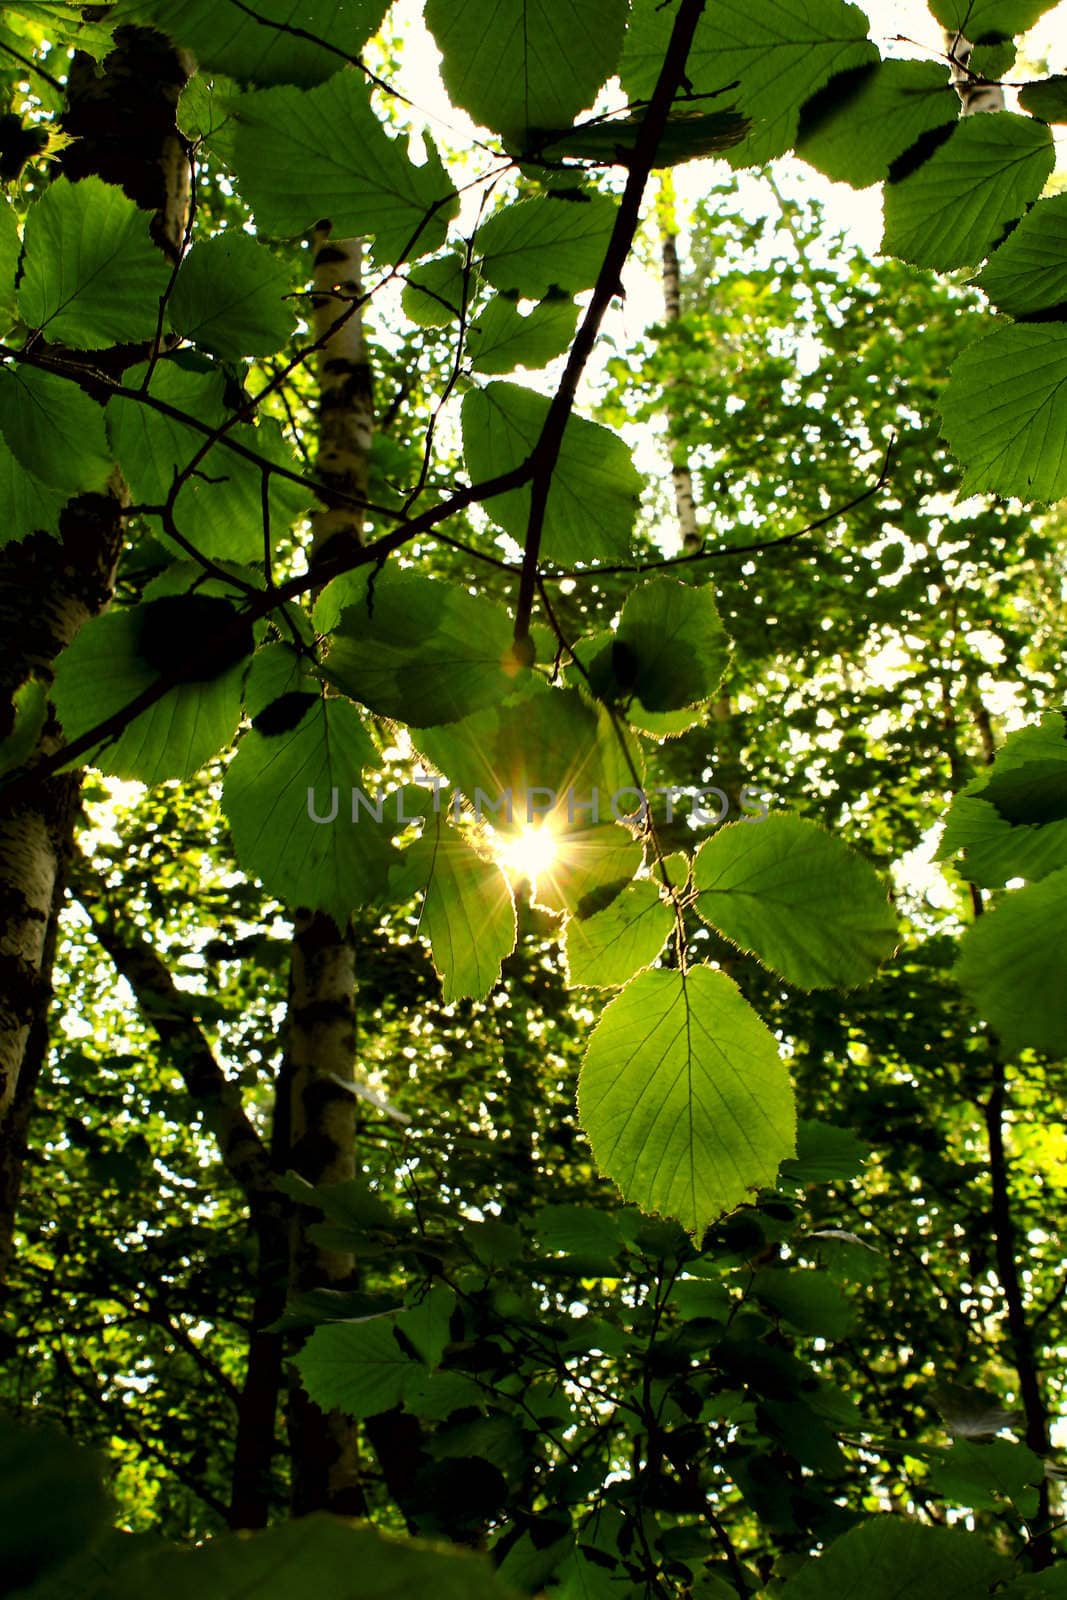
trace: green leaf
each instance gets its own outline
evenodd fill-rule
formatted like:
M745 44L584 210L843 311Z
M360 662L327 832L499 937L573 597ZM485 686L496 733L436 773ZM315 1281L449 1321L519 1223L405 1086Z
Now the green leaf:
M617 201L612 197L582 190L564 197L554 193L509 205L484 222L475 239L485 279L499 290L540 299L556 288L570 294L593 286L601 269L617 213Z
M751 130L752 122L733 111L704 111L675 106L655 149L653 169L657 170L720 154L741 142ZM605 166L628 166L636 148L644 118L643 107L636 115L587 122L569 130L538 139L536 154L552 160L577 159Z
M498 296L493 298L468 331L468 350L472 356L472 370L486 374L509 373L520 365L532 369L543 367L570 346L577 328L578 306L568 298L548 298L524 316L512 300Z
M0 523L0 547L25 538L38 531L58 533L61 512L68 498L66 492L48 487L22 466L0 436L0 503L4 508L4 515Z
M172 328L223 359L270 355L282 347L292 334L296 316L294 302L284 298L293 288L291 270L277 255L239 229L233 228L195 244L182 264L167 305Z
M287 239L306 232L322 219L329 219L337 236L373 236L375 261L384 266L430 254L444 245L448 221L457 214L458 199L432 144L427 138L427 161L419 168L412 163L401 140L388 138L370 103L368 90L359 72L341 71L312 91L282 88L243 95L231 105L238 123L234 159L243 198L254 210L259 230Z
M867 40L867 19L857 7L834 0L811 0L799 7L782 0L763 0L758 10L740 0L720 0L701 17L685 73L695 95L722 95L725 108L734 109L754 122L752 134L727 157L734 166L758 165L785 153L794 143L801 106L834 75L878 59L875 47ZM620 70L624 89L631 99L649 99L657 80L676 12L654 0L635 0Z
M74 184L60 176L29 210L25 227L25 256L19 294L20 315L29 326L43 331L49 340L88 350L153 337L159 322L160 301L170 277L170 265L148 235L151 214L141 210L115 186L91 176Z
M936 859L947 860L963 850L966 859L955 864L955 869L964 880L990 888L1003 887L1011 878L1020 877L1035 882L1067 863L1067 822L1030 826L1011 825L987 800L964 793L955 798L945 819L945 826Z
M701 846L694 863L694 883L699 893L696 907L701 917L729 940L802 989L849 988L868 982L881 962L891 954L896 942L896 918L874 869L840 841L798 817L772 814L758 823L739 822L725 826Z
M436 1366L448 1338L448 1320L456 1298L448 1287L439 1284L430 1291L421 1307L342 1322L327 1323L316 1328L293 1361L308 1395L324 1410L338 1409L356 1420L375 1415L400 1403L408 1392L426 1378L426 1365Z
M551 1204L542 1207L534 1216L534 1231L539 1241L549 1250L595 1257L614 1257L623 1251L623 1238L616 1218L612 1213L574 1204Z
M107 1523L109 1507L97 1458L54 1427L21 1427L4 1417L0 1419L0 1491L5 1509L0 1524L0 1570L5 1593L32 1584L95 1542Z
M499 0L488 10L480 0L426 0L425 17L443 57L442 75L453 103L464 108L479 123L523 144L530 130L566 127L581 110L591 106L599 88L616 68L627 16L626 0Z
M126 610L113 610L88 621L59 659L53 693L56 710L68 741L84 735L106 718L120 712L170 668L177 668L192 641L200 645L233 622L234 610L224 599L193 595L150 601ZM231 643L212 676L181 683L130 722L118 736L99 745L87 760L102 771L151 784L170 778L186 778L231 742L241 716L243 670L251 632Z
M220 442L211 446L182 486L175 500L174 519L183 536L202 554L217 560L263 561L264 544L261 467ZM135 501L157 506L166 502L177 472L188 469L207 441L205 434L139 400L118 397L109 402L107 413L113 445ZM153 371L149 392L154 399L215 428L233 416L224 402L226 379L220 367L187 367L175 361L160 361ZM227 428L226 437L263 460L297 471L299 463L284 441L278 423L266 417L253 426L241 423ZM272 473L269 500L272 536L287 528L313 501L312 491ZM134 387L143 381L144 367L132 370L126 381Z
M831 178L862 188L886 178L892 163L929 131L958 120L960 103L945 66L935 61L887 60L838 75L802 109L797 151L802 158Z
M182 91L178 106L177 123L180 130L190 142L200 142L225 165L231 165L236 127L231 107L239 92L239 87L231 78L199 70Z
M0 196L0 334L6 334L16 317L16 298L15 279L21 248L16 215L14 209L6 198Z
M1008 111L961 118L949 137L916 171L886 188L883 250L917 265L945 270L975 264L990 252L1006 224L1015 220L1040 193L1053 169L1055 154L1049 127Z
M104 411L71 380L21 364L0 370L0 427L12 456L48 490L67 497L77 493L103 490L113 467L105 433Z
M1067 303L1067 193L1038 201L991 258L976 281L999 309L1014 317Z
M421 839L404 851L399 869L406 892L421 890L425 896L418 930L429 940L435 968L442 979L443 998L447 1005L460 998L484 999L499 981L502 960L513 951L516 935L515 909L509 885L498 865L486 859L436 812L429 816Z
M14 718L14 724L9 734L0 741L0 776L21 766L29 759L37 745L45 724L47 709L47 695L44 684L36 679L28 679L15 690L11 702Z
M730 641L720 619L711 586L697 587L663 576L646 581L627 596L616 633L607 647L593 661L590 668L595 687L606 674L615 679L617 699L636 695L645 710L653 713L670 711L704 702L717 691L730 659Z
M1044 1479L1044 1465L1040 1458L1024 1444L996 1438L985 1443L957 1440L947 1454L930 1472L928 1482L935 1491L956 1503L977 1510L1000 1510L1005 1499L1014 1502L1022 1516L1035 1516L1038 1508L1037 1487Z
M126 21L152 25L193 52L201 69L227 73L245 83L313 85L336 74L348 57L356 56L378 28L387 8L387 0L270 0L257 0L255 7L219 6L215 0L119 0L108 20L113 26Z
M512 1594L481 1556L406 1539L323 1513L284 1523L261 1533L224 1535L193 1547L175 1549L130 1563L100 1594L99 1600L195 1600L248 1600L293 1600L296 1573L301 1592L318 1600L351 1600L358 1582L359 1600L398 1600L414 1594L432 1593L434 1600L513 1600Z
M565 956L570 984L596 987L613 987L626 982L638 971L651 965L666 943L674 923L672 908L662 899L656 882L644 880L630 885L607 908L587 918L570 918L566 927Z
M968 39L975 43L992 39L1008 38L1027 32L1039 18L1055 4L1055 0L932 0L930 9L935 18L946 28L963 32Z
M542 558L562 564L626 558L642 482L623 440L604 426L572 416L567 424L547 500L541 549ZM506 472L521 464L531 453L542 433L550 402L530 389L501 381L465 395L462 411L464 454L470 479L478 482ZM520 543L524 541L529 517L530 487L488 499L484 507L491 518Z
M626 1197L646 1211L678 1218L689 1230L697 1233L760 1187L774 1184L780 1161L794 1154L795 1119L791 1086L774 1038L724 974L702 965L686 973L656 970L640 974L606 1008L589 1042L579 1081L579 1114L599 1169L615 1182Z
M797 1157L781 1164L781 1176L793 1182L809 1184L855 1178L862 1173L869 1150L852 1131L815 1119L800 1119L797 1131Z
M1032 115L1050 123L1067 121L1067 75L1058 75L1047 79L1026 84L1019 93L1019 105Z
M520 669L511 653L512 629L508 612L452 583L406 574L377 580L362 602L346 607L332 636L324 673L345 692L374 711L420 728L455 721L506 698L513 690Z
M1040 881L1008 894L1001 904L974 923L964 936L955 974L977 1010L999 1036L1007 1053L1014 1055L1027 1046L1060 1057L1067 1052L1067 1008L1063 998L1067 988L1067 868L1060 868Z
M1011 1564L979 1538L957 1530L930 1527L898 1515L884 1515L861 1524L833 1542L822 1556L813 1558L782 1588L782 1600L827 1600L831 1596L862 1595L865 1600L937 1600L937 1596L951 1596L953 1600L986 1600L993 1582L1010 1574Z
M772 1308L781 1318L803 1333L833 1340L845 1338L855 1319L853 1309L846 1294L827 1272L806 1268L763 1269L753 1275L750 1291L756 1298Z
M453 251L445 255L419 264L408 275L402 295L402 304L405 315L421 327L442 327L457 319L473 289L468 282L465 257Z
M241 866L261 878L268 890L291 905L324 910L342 926L353 909L374 899L385 890L392 851L389 835L398 828L393 817L384 814L381 825L362 807L353 807L352 792L359 789L363 768L377 761L375 749L354 706L339 698L329 697L295 707L296 724L268 733L252 728L242 739L227 771L222 800ZM336 795L337 812L332 821L312 820L331 816Z
M1004 328L965 350L954 364L940 403L945 438L966 469L959 496L987 492L1039 502L1053 502L1067 495L1067 326L1059 322Z

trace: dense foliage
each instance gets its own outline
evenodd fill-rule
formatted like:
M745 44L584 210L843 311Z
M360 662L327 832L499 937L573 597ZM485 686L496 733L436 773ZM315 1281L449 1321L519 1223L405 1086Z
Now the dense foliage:
M405 64L423 24L376 1L120 1L108 7L9 6L0 22L1 618L0 1271L3 1275L0 1592L31 1596L395 1596L432 1584L443 1597L926 1599L1067 1594L1057 1460L1067 1279L1058 1233L1067 899L1067 727L1061 694L1067 271L1053 125L1067 119L1064 79L1015 70L1013 110L998 89L1042 0L937 0L945 49L882 57L862 10L842 0L589 0L426 0L453 121L427 118ZM854 189L884 184L885 238L877 261L837 235L792 153ZM666 316L629 340L618 297L662 260ZM690 208L675 195L672 168L705 174Z

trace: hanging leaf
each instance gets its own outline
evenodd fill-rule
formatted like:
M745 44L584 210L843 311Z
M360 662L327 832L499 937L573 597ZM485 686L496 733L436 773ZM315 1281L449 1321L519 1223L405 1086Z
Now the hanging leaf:
M511 653L512 629L508 613L484 598L472 596L464 589L438 580L407 574L375 582L361 603L346 607L332 635L325 670L328 677L349 695L379 713L419 728L453 722L509 696L521 669Z
M484 1557L442 1546L404 1539L327 1514L315 1514L256 1533L222 1535L193 1547L172 1549L140 1559L112 1578L100 1593L99 1600L141 1600L149 1592L155 1600L188 1600L199 1595L215 1600L246 1600L250 1592L259 1600L292 1600L294 1572L307 1593L319 1600L351 1600L354 1574L358 1574L359 1600L397 1600L398 1596L429 1592L438 1600L514 1600L513 1592L497 1577Z
M936 61L888 60L838 74L802 108L796 153L830 178L862 188L886 178L894 161L917 144L924 134L957 121L960 103L946 66Z
M644 710L654 713L671 711L706 701L717 691L730 659L730 644L709 586L695 587L667 577L656 577L645 582L627 596L615 634L606 636L599 650L594 642L583 654L595 690L615 700L636 696Z
M253 208L260 231L287 239L309 231L320 219L329 219L337 236L372 236L375 260L386 265L431 254L443 245L448 221L457 214L458 199L432 144L427 139L427 161L418 168L410 161L402 141L388 137L371 106L367 86L356 72L337 72L317 89L278 88L240 96L231 106L238 125L233 159L245 199Z
M1039 201L991 258L976 281L999 309L1016 318L1067 303L1067 193Z
M525 315L520 312L514 302L502 296L495 296L469 329L467 338L472 370L486 374L511 373L518 365L533 369L542 367L569 348L577 328L578 308L568 297L547 299Z
M74 183L61 176L47 188L28 213L25 228L25 256L19 294L20 315L29 326L42 331L48 340L87 350L153 337L158 325L161 299L170 278L170 264L149 237L150 213L138 209L117 187L91 176Z
M972 42L1009 38L1027 32L1042 15L1053 7L1055 0L932 0L930 11L945 28L961 32Z
M229 360L273 354L286 343L293 331L296 316L294 300L284 298L293 288L291 272L283 261L240 229L231 229L195 244L182 264L167 306L171 327L209 351Z
M827 1600L828 1596L862 1595L865 1600L916 1600L951 1595L953 1600L987 1600L993 1583L1011 1574L1011 1563L984 1543L962 1531L925 1525L899 1516L884 1515L858 1525L832 1543L822 1555L811 1559L782 1589L782 1600Z
M1024 85L1019 94L1019 105L1032 115L1048 122L1067 122L1067 75L1059 75Z
M419 264L408 274L402 296L404 315L422 327L444 327L459 317L472 293L472 284L467 281L468 276L465 257L453 251L445 255Z
M496 0L489 10L478 0L426 0L425 17L443 57L442 75L453 103L466 109L476 121L525 147L529 130L564 127L593 102L597 91L616 68L627 18L626 0Z
M601 269L617 213L617 202L613 197L582 191L564 198L553 193L507 206L488 219L479 230L476 241L486 280L500 290L540 299L556 288L570 294L593 286Z
M23 467L0 436L0 503L4 508L4 515L0 523L0 548L11 542L23 539L38 531L58 533L60 513L69 496L63 491L50 488Z
M427 1365L436 1367L448 1341L448 1321L456 1302L453 1291L440 1283L428 1292L421 1306L348 1321L327 1323L315 1329L293 1362L310 1397L325 1411L337 1409L358 1420L399 1404L407 1392L425 1380Z
M108 402L107 415L112 441L133 497L145 505L166 503L176 475L198 461L175 498L174 515L178 530L200 553L214 559L242 562L263 560L264 538L261 466L219 441L197 460L206 441L203 432L136 399L117 397ZM187 367L175 361L160 361L153 370L149 392L153 398L214 428L233 417L225 402L226 378L220 367ZM296 472L301 465L284 441L276 421L264 417L254 426L242 423L227 428L226 437L258 457ZM289 527L313 500L312 490L272 473L269 497L272 536ZM129 386L142 383L145 369L139 366L128 375Z
M625 1198L647 1211L677 1218L695 1234L760 1187L774 1184L780 1162L795 1153L793 1094L773 1036L724 974L703 965L688 972L650 971L640 974L608 1005L590 1040L579 1079L579 1114L599 1168L619 1186Z
M672 110L654 153L653 170L658 170L723 153L744 140L753 127L750 120L733 111L704 111L679 107ZM629 166L638 143L645 114L644 107L634 115L590 121L573 129L539 136L536 150L528 153L553 162L574 158L600 166Z
M566 928L565 956L570 984L597 987L613 987L627 982L638 971L651 965L663 948L675 923L671 906L662 898L655 882L645 880L630 884L607 908L587 918L571 917Z
M896 920L881 883L869 865L837 839L798 817L772 814L758 823L734 823L722 828L701 846L694 863L694 883L700 894L696 905L700 916L732 942L802 989L849 988L868 982L896 945Z
M21 243L14 209L6 198L0 196L0 334L6 334L16 317L16 298L15 279L21 248Z
M228 73L246 83L269 85L281 83L311 85L335 75L349 57L356 57L382 22L389 0L269 0L257 0L255 7L221 6L214 0L118 0L107 20L111 26L132 22L156 27L193 52L201 69Z
M1028 204L1039 195L1053 169L1055 154L1049 127L1014 113L998 112L960 119L949 138L916 170L899 182L890 182L885 193L885 227L882 249L914 264L943 270L975 264L988 254L1006 225L1020 216Z
M935 1491L956 1503L977 1510L1002 1510L1004 1501L1013 1501L1021 1516L1032 1517L1038 1513L1038 1486L1044 1479L1044 1463L1026 1444L995 1438L981 1444L959 1439L930 1472L928 1482Z
M125 610L113 610L90 620L59 658L52 696L68 742L83 736L105 719L119 713L169 671L178 671L191 649L231 630L237 613L226 599L209 595L164 596ZM250 628L223 641L218 655L201 666L196 677L182 682L136 718L117 736L99 745L88 759L102 771L151 784L170 778L187 778L232 741L241 715L243 670L252 645Z
M955 864L955 870L967 881L990 888L1001 887L1015 877L1036 881L1067 864L1067 821L1035 826L1013 825L987 800L965 792L956 796L945 818L945 826L936 859L949 860L963 850L966 859Z
M801 106L834 75L879 59L875 48L867 39L867 19L857 7L834 0L810 0L800 8L781 0L763 0L757 9L741 0L720 0L702 16L685 70L693 95L722 96L724 105L753 121L752 133L727 157L734 166L758 165L785 153L794 143ZM656 0L635 0L620 69L624 89L631 99L648 100L654 90L676 13Z
M291 905L323 910L343 926L352 910L377 898L386 889L389 867L395 856L389 838L400 826L386 810L380 823L365 808L353 803L353 790L361 791L363 768L377 763L377 754L355 707L340 698L320 698L315 704L302 695L287 725L270 724L270 732L253 728L244 735L226 774L222 799L240 865L263 881L269 891Z
M1055 501L1067 495L1067 326L1059 322L1036 326L1007 326L965 350L954 364L940 404L945 438L966 469L960 497L987 491L1041 503Z
M609 429L581 418L569 418L548 496L541 549L543 558L563 564L626 558L642 484L626 443ZM538 444L550 403L532 390L513 384L498 382L465 395L462 412L464 454L469 475L475 483L503 473L521 464ZM529 518L530 488L495 496L484 505L492 520L521 543L524 539Z
M974 923L964 936L955 975L982 1018L992 1027L1010 1056L1028 1047L1060 1057L1067 1051L1067 1012L1061 999L1067 987L1067 868L1061 868L1037 882L1008 894L1001 904Z
M0 430L13 457L49 491L67 498L75 493L104 490L113 465L105 434L104 411L73 382L53 374L20 364L0 369ZM29 504L37 492L27 490L26 500Z
M443 1000L447 1005L463 997L482 1001L499 981L502 962L515 947L516 921L511 889L499 866L483 857L459 831L448 824L437 811L424 807L428 813L422 837L406 849L394 874L394 889L407 893L421 891L424 896L418 931L429 940L435 968L442 979Z

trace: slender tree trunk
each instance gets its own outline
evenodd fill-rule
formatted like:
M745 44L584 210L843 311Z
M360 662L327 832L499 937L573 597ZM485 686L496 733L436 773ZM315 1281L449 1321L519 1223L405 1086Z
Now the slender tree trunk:
M10 1265L17 1205L36 1084L47 1049L47 1019L58 917L70 860L80 784L76 774L47 779L35 800L0 808L0 1284ZM178 97L191 69L191 60L150 29L121 28L100 76L90 59L77 53L70 64L64 129L76 138L63 154L63 170L73 180L92 174L119 185L141 206L153 212L152 234L165 253L176 256L186 225L189 197L188 159L174 120ZM6 548L0 567L0 738L13 727L15 690L31 676L49 685L55 660L83 625L109 603L122 542L125 487L116 473L107 493L76 496L62 513L60 541L41 533ZM62 741L62 731L50 713L28 765L54 753ZM143 352L124 351L121 359L128 365Z
M350 928L339 929L326 914L297 909L291 953L287 1077L290 1084L290 1164L314 1185L341 1183L356 1175L355 950ZM313 233L315 334L324 341L319 360L319 427L318 472L327 487L327 505L314 519L310 566L362 543L363 517L351 507L350 497L366 497L373 423L371 384L360 310L344 315L361 291L361 242L354 239L333 240L326 221ZM288 1415L292 1464L292 1509L295 1516L324 1509L357 1516L366 1509L360 1478L357 1425L337 1411L324 1415L295 1382L290 1389ZM289 1278L294 1292L351 1285L357 1264L350 1253L322 1248L308 1236L308 1209L299 1207L291 1226ZM338 503L329 504L329 490L338 491Z
M678 379L667 380L664 390L668 422L668 448L670 453L676 511L684 554L695 554L704 542L698 526L692 474L687 454L675 438L676 430L670 392L678 387ZM681 320L681 281L673 191L669 177L661 180L658 209L665 321L669 328Z

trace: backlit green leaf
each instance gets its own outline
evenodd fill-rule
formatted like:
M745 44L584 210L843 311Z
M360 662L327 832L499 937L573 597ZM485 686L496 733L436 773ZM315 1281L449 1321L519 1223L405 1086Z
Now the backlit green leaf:
M296 318L294 300L282 298L293 291L292 275L286 264L264 246L237 228L196 243L182 264L167 306L171 326L209 351L227 359L272 354L286 343L292 332Z
M500 0L487 9L481 0L426 0L425 17L443 57L443 78L453 102L468 111L475 121L522 143L531 130L565 127L594 100L597 90L616 68L627 16L625 0Z
M388 137L373 109L361 74L341 71L313 90L279 88L241 96L232 106L238 123L234 159L243 195L254 211L260 230L285 239L306 232L322 219L329 219L337 236L372 236L375 260L387 265L433 253L443 244L448 220L456 214L458 200L432 145L428 144L426 164L414 167L401 140Z
M699 892L697 908L701 917L742 949L802 988L853 987L868 981L896 943L896 920L883 888L871 867L839 840L800 818L773 814L756 823L735 823L722 828L699 848L694 865L694 883Z
M966 470L960 493L964 496L985 491L1040 502L1051 502L1067 495L1067 324L1050 324L1006 327L966 349L954 364L941 401L944 435Z
M861 188L886 178L892 163L928 131L957 120L960 100L950 82L947 66L936 61L888 60L836 76L803 110L797 153L825 175Z
M21 247L15 211L7 199L0 196L0 334L6 334L16 314L15 278Z
M1055 4L1055 0L932 0L930 11L945 28L961 31L972 43L994 38L1011 37L1025 32L1033 26L1037 19Z
M883 249L917 265L946 270L979 262L993 247L1006 224L1015 220L1040 193L1053 168L1055 156L1049 127L1008 111L961 118L949 137L916 171L886 188Z
M724 974L702 965L685 973L656 970L640 974L608 1005L590 1040L579 1079L579 1114L600 1170L613 1179L626 1197L644 1210L674 1217L696 1233L762 1186L773 1184L781 1161L794 1154L795 1120L792 1091L773 1036Z
M497 295L487 306L468 330L468 348L472 357L472 370L486 374L509 373L519 366L535 369L542 367L566 350L573 340L578 320L578 306L568 298L547 299L524 315L511 300Z
M61 177L51 184L29 212L25 229L25 256L19 294L19 309L24 322L43 331L48 340L80 348L100 348L112 343L148 339L154 335L159 321L160 300L170 278L170 264L149 237L150 213L138 209L117 187L91 176L74 184Z
M726 157L736 166L759 164L785 153L794 142L801 106L835 74L878 60L875 48L867 39L867 19L857 7L838 0L811 0L799 7L782 0L764 0L757 9L741 0L720 0L703 12L685 73L695 95L720 95L723 109L735 109L753 121L752 133ZM676 12L654 0L635 0L620 71L624 88L631 98L649 99L657 80Z
M103 410L71 380L22 364L0 370L0 428L10 452L48 490L67 498L74 493L103 490L113 465L106 439Z
M345 700L329 697L294 707L295 725L266 734L254 728L244 735L226 775L222 801L241 866L262 879L268 890L292 905L324 910L342 925L354 908L373 900L385 890L390 862L395 856L389 838L398 825L388 812L380 825L366 809L353 805L353 789L361 791L363 769L376 761L376 753L356 709Z
M587 918L572 917L567 923L565 948L569 980L572 984L599 987L612 987L626 982L638 971L651 965L666 943L674 923L672 908L662 897L655 882L644 880L630 885L606 908Z
M984 1543L960 1530L934 1527L898 1516L885 1515L859 1525L831 1544L823 1555L811 1559L782 1589L783 1600L827 1600L831 1596L862 1595L865 1600L937 1600L937 1596L952 1596L952 1600L987 1600L993 1582L1010 1574L1010 1563Z
M625 442L604 426L573 416L568 422L548 496L541 549L542 557L562 564L626 558L642 483ZM465 395L462 413L464 452L468 473L476 483L521 465L539 441L550 403L532 390L499 381ZM488 499L484 507L493 520L519 542L524 541L529 517L530 488L524 488Z
M570 293L593 286L599 273L615 221L617 202L612 197L583 191L565 197L549 193L544 196L510 205L489 218L478 231L477 248L483 259L481 268L487 281L500 290L540 299L554 287Z
M990 259L977 281L998 308L1015 317L1067 302L1067 193L1039 200Z
M1062 1001L1067 988L1067 868L1061 868L1038 881L1008 894L996 908L976 921L965 934L955 972L957 978L981 1016L999 1036L1007 1053L1014 1055L1028 1046L1059 1057L1067 1052L1067 1009Z

